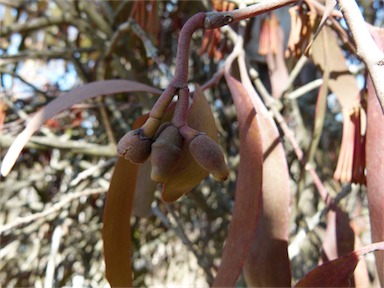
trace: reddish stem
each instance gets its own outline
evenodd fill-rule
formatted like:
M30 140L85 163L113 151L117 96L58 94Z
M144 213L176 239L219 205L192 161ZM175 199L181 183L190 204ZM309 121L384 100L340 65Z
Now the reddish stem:
M180 128L183 126L187 125L187 119L189 103L189 90L186 86L186 88L180 89L179 92L179 96L174 113L172 120L172 123L175 127Z
M188 76L189 51L191 38L194 32L198 29L212 29L219 28L233 22L235 22L261 14L299 1L300 0L272 0L249 6L244 8L231 11L220 12L198 13L193 16L185 23L180 32L178 43L178 48L176 58L176 64L174 77L170 84L157 101L151 111L150 117L155 118L160 120L174 95L181 89L183 89L187 86ZM188 110L182 110L186 114L182 117L186 118Z
M184 25L181 30L178 41L178 46L176 58L176 65L175 74L174 78L171 83L174 87L181 88L185 87L188 80L188 70L189 54L190 42L193 34L197 29L204 28L204 21L206 17L206 13L200 12L191 17Z

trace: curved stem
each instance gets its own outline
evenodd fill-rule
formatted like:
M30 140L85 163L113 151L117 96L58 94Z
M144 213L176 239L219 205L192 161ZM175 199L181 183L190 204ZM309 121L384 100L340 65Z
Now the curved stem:
M213 29L221 27L233 22L252 17L299 1L300 0L270 0L240 9L223 12L211 12L205 13L201 12L196 14L189 19L181 29L178 44L178 48L176 58L176 65L174 77L169 85L159 98L152 109L149 116L152 118L159 120L163 117L164 113L175 93L184 91L187 86L188 76L188 70L190 43L193 33L198 29L204 28L207 29ZM180 112L180 115L184 114L180 119L176 118L175 122L179 125L178 121L185 122L185 124L188 110L186 108L185 112ZM151 131L156 127L149 123L144 131L145 135L146 130ZM184 116L185 120L181 120Z
M191 17L185 24L181 29L179 38L178 42L178 46L176 58L176 66L174 79L172 80L171 85L178 88L183 88L186 84L188 80L188 73L189 51L191 38L193 34L197 29L204 28L204 21L206 17L206 13L200 12Z

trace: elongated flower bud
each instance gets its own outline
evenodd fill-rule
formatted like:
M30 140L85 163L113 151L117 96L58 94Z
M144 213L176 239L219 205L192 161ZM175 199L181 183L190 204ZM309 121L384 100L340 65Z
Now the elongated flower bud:
M129 160L133 163L138 164L145 162L148 158L150 156L151 150L152 139L141 136L141 129L135 129L137 130L132 130L125 134L120 140L117 145L117 152L119 156L122 156Z
M189 148L190 153L198 164L212 174L216 180L221 181L226 180L229 174L229 170L226 164L223 153L219 145L212 140L211 138L204 134L200 134L190 141Z
M155 141L152 145L151 164L152 164L151 179L156 182L160 183L164 183L168 179L176 165L181 155L181 150L183 143L183 138L178 130L175 126L167 124L170 126L165 127L161 132Z

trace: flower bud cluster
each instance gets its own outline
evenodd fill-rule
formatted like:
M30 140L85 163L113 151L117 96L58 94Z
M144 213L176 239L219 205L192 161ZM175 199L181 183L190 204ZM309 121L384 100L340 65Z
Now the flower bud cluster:
M122 137L117 146L117 151L119 155L124 157L134 163L139 164L145 162L151 155L151 162L152 166L151 177L153 181L160 183L164 183L171 177L179 162L183 153L184 149L188 149L191 155L200 166L212 174L216 180L223 181L228 177L229 171L224 158L223 152L219 145L208 136L189 127L186 129L179 129L171 123L167 122L158 127L154 137L147 137L144 132L143 127L129 132ZM184 142L188 145L184 148ZM186 130L189 133L182 133ZM151 128L152 132L155 129Z

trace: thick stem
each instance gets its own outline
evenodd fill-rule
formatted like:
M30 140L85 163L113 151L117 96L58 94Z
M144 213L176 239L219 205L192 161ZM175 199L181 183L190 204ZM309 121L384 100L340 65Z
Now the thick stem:
M180 128L183 126L187 125L187 121L189 102L189 90L186 86L186 88L180 89L179 92L179 97L176 106L174 114L172 119L172 123L175 127Z
M178 46L176 58L176 65L175 74L174 78L171 83L174 87L181 88L185 87L188 80L188 70L189 54L190 42L193 34L197 29L204 28L204 21L206 17L206 13L200 12L191 17L185 24L181 29L179 38L178 42Z

